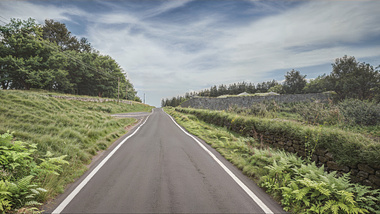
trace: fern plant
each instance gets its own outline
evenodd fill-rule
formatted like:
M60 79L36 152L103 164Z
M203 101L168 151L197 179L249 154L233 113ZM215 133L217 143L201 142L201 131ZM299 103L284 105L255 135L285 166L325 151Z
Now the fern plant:
M5 181L0 180L0 211L3 213L10 210L11 208L11 204L10 197L11 193L8 191L8 187Z
M46 190L42 188L38 188L37 185L31 183L34 176L30 175L19 180L15 183L9 183L9 187L8 189L11 194L10 196L12 200L12 204L14 208L20 208L23 206L33 206L40 205L42 204L37 201L37 198L40 194L42 192L46 192Z
M61 166L69 163L63 159L67 156L54 157L50 151L44 157L38 158L35 144L29 144L19 141L12 142L13 136L9 131L7 133L0 135L0 173L1 177L0 182L0 211L4 212L21 208L25 206L30 210L34 210L35 206L40 205L38 201L42 193L47 191L44 189L39 187L42 181L48 176L52 175L56 176L62 171Z
M293 213L330 213L334 214L347 213L374 213L378 210L377 203L380 198L380 192L371 190L367 188L362 189L362 186L350 184L349 174L338 177L335 172L328 173L324 171L324 167L317 167L315 163L306 164L300 159L292 155L282 154L279 152L275 156L280 154L280 158L274 158L272 164L263 167L267 170L267 174L261 177L260 181L260 185L273 195L279 198L283 206L285 211L290 211Z
M286 209L290 211L290 206L294 203L301 207L304 207L307 213L330 213L334 214L343 213L369 213L366 209L359 207L356 201L353 193L343 190L339 190L332 186L327 183L319 181L314 181L307 178L303 178L292 182L292 184L285 188L282 188L284 197L282 201L286 203Z
M359 184L352 184L350 188L347 189L347 191L353 192L355 196L355 201L359 204L357 205L367 210L371 213L378 214L380 214L380 189L371 190L370 187L361 185Z

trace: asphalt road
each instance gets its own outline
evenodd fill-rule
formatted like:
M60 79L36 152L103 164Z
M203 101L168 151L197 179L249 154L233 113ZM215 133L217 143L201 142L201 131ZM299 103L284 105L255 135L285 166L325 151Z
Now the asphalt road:
M169 116L160 109L155 109L145 122L125 136L126 140L118 142L116 147L107 152L106 157L95 165L79 180L70 187L67 191L56 203L57 207L53 209L55 213L285 213L279 205L274 201L253 182L227 161L218 153L205 143L185 133L172 120Z

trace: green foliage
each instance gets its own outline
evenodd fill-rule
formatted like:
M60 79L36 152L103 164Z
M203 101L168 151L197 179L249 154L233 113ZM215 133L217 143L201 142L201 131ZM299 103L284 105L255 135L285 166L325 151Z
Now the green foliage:
M323 166L318 168L315 163L307 163L296 155L273 149L262 149L260 144L255 142L253 138L245 138L230 132L226 129L208 124L192 116L200 114L197 110L193 114L181 113L171 108L164 108L170 114L184 127L191 133L196 135L204 140L224 156L228 160L232 162L246 174L258 179L259 185L263 187L276 199L280 201L285 210L294 213L379 213L380 207L380 190L372 190L368 187L362 185L349 183L349 173L339 177L336 172L326 173ZM234 114L233 121L234 124L238 118ZM221 112L225 118L228 114ZM213 116L217 116L214 112Z
M302 89L304 93L320 93L329 91L333 91L333 85L329 82L328 77L330 77L325 75L327 74L323 74L314 79L310 80L303 89Z
M380 153L380 144L379 144L363 135L329 127L311 126L306 126L303 124L292 121L284 121L276 119L242 116L230 113L223 112L185 108L176 108L177 111L194 115L200 120L220 126L226 127L227 129L246 136L257 137L264 136L272 138L276 137L285 141L296 141L304 144L308 142L311 143L310 151L319 148L327 149L333 154L337 162L343 164L356 164L360 162L375 165L380 163L378 158Z
M340 108L332 103L310 102L306 102L302 103L297 103L293 105L291 111L297 113L304 119L302 120L310 124L317 125L315 124L326 125L334 125L339 123L343 121L343 116L340 111Z
M306 78L306 75L301 75L300 72L293 69L292 71L287 72L287 74L285 76L285 80L283 88L284 91L289 94L297 94L301 93L307 82L305 78Z
M42 177L43 176L47 176L52 174L57 175L59 175L62 170L61 165L68 164L70 163L64 159L68 156L67 155L63 155L59 157L53 157L53 154L49 151L48 150L45 156L44 154L44 158L40 158L41 163L37 167L38 174Z
M33 165L33 160L32 156L36 149L36 144L30 144L30 145L20 141L11 142L12 138L13 138L12 134L8 132L0 136L0 162L4 176L3 177L10 180L16 180L29 174Z
M355 197L354 199L356 203L357 202L358 206L367 210L371 213L378 214L380 214L380 189L373 190L369 187L358 184L352 184L346 191L353 192Z
M46 20L44 26L38 25L34 19L29 18L28 20L11 19L10 23L0 27L0 67L0 87L3 89L24 89L29 90L33 88L75 94L114 98L118 97L118 86L121 99L139 100L136 96L136 92L123 70L115 60L109 56L103 55L93 49L85 37L79 40L71 34L63 23L56 22L52 20Z
M74 100L58 99L50 95L64 96L61 94L27 91L0 90L0 134L0 149L0 178L16 184L17 180L30 175L34 176L33 181L49 192L41 192L36 196L39 203L63 191L65 186L87 170L86 166L97 151L106 149L116 139L126 133L125 127L133 124L136 120L132 118L119 118L111 117L109 113L116 113L146 111L151 111L152 107L138 103L127 104L112 102L97 103ZM6 131L11 129L16 140L12 141L12 134Z
M0 146L1 174L2 174L0 182L0 209L2 212L13 209L18 209L25 206L33 207L42 204L37 201L41 199L41 194L48 191L39 187L41 183L42 178L53 174L59 176L58 172L62 171L62 165L69 163L63 159L67 156L54 157L50 151L44 158L37 158L38 156L35 144L30 144L19 141L13 141L13 134L9 132L0 135Z
M204 90L197 92L186 93L185 96L180 96L174 97L170 99L161 99L161 106L164 107L169 106L174 107L178 106L182 103L194 96L209 97L220 97L226 95L231 96L240 94L244 92L251 94L258 93L264 93L268 92L270 88L276 88L282 87L276 80L259 83L255 86L255 84L245 82L235 83L228 85L221 85L217 87L216 85Z
M347 99L340 103L339 104L339 108L344 116L346 122L350 123L354 125L366 125L366 126L379 124L380 118L380 103L377 103L373 101L372 102L368 101L363 101L355 99Z
M374 93L379 86L380 78L378 71L374 70L373 66L365 63L361 63L356 61L355 57L350 57L346 56L336 59L334 64L332 64L333 70L330 75L328 79L333 86L335 92L336 92L339 99L352 98L363 100L368 99L372 99L375 95Z
M0 180L0 211L3 213L10 210L12 208L10 194L11 196L11 192L9 192L9 188L6 181Z
M92 48L90 43L88 42L86 38L82 38L79 40L74 36L72 36L70 31L67 29L65 24L58 22L55 21L51 19L50 20L46 19L45 24L42 28L43 30L43 35L42 33L43 38L48 40L52 43L54 43L58 45L62 50L74 50L78 52L89 52L94 48Z
M280 94L282 94L286 91L284 91L284 86L279 84L275 86L274 86L269 89L268 88L268 92L272 92Z
M294 155L281 155L280 159L274 161L271 165L264 167L268 170L265 175L260 178L260 185L265 188L270 193L278 198L286 211L292 211L292 213L298 213L302 212L311 213L366 213L371 212L378 208L376 202L379 194L378 190L369 190L368 187L357 184L353 184L349 182L349 175L347 174L340 177L336 177L336 172L329 173L325 172L323 167L317 167L314 163L306 164L299 158ZM288 161L290 157L292 161L295 158L300 160L298 162Z
M17 209L22 207L25 206L34 206L41 205L41 203L37 201L39 196L42 192L46 192L46 190L42 188L38 188L37 184L33 184L32 180L34 177L33 175L29 175L16 181L15 183L11 182L8 183L8 191L11 193L10 196L12 207L13 209Z
M305 209L307 213L361 213L368 213L366 209L360 207L355 200L354 193L346 190L351 185L347 175L339 178L335 177L335 173L329 174L320 170L314 165L308 172L300 174L300 173L295 174L292 180L281 188L283 197L282 201L286 210L291 210L293 203L298 205L298 210ZM295 167L294 171L298 171Z

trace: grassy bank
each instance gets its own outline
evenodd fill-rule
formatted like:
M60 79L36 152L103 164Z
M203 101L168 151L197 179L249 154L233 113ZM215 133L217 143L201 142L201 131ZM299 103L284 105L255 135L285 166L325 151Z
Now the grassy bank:
M57 99L44 92L18 91L10 91L0 90L0 134L4 133L8 131L13 132L14 139L31 144L36 144L36 151L33 158L38 162L40 157L45 157L47 152L51 152L53 156L59 156L66 155L65 159L70 164L65 164L59 176L55 175L50 176L42 181L40 185L48 191L43 194L42 201L64 191L65 185L73 181L83 173L87 169L86 165L90 163L92 157L99 151L105 149L118 138L127 132L125 128L137 121L132 118L114 118L109 114L125 112L150 111L153 107L138 103L126 104L111 102L102 103L86 102L74 100Z
M341 164L354 165L361 163L365 163L371 166L379 166L380 162L380 144L370 138L358 133L354 133L336 128L307 125L298 122L250 116L244 116L232 113L228 113L221 111L216 111L182 108L176 108L176 110L181 112L195 115L199 119L212 124L228 128L228 129L246 136L253 136L271 139L278 141L285 142L290 141L302 144L310 154L316 149L326 149L333 154L335 161Z
M209 144L226 158L254 180L277 200L283 207L287 211L294 213L380 213L380 206L378 205L380 200L380 190L370 190L368 187L357 184L350 183L348 175L340 177L336 176L336 172L329 173L325 172L323 167L317 167L315 164L307 162L293 154L288 153L277 149L263 148L262 144L253 138L249 137L245 137L234 132L230 132L227 128L210 124L203 121L194 114L190 114L183 111L179 112L170 107L164 110L174 117L178 123L191 133L199 137Z

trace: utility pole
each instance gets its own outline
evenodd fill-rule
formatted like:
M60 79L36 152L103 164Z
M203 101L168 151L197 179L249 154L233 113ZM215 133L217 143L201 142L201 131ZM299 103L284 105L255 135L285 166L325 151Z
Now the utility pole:
M120 78L118 76L118 104L119 102L119 90Z
M144 92L144 102L142 103L146 104L145 103L146 96Z

